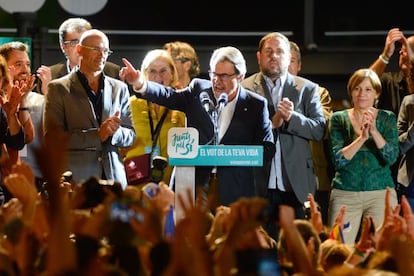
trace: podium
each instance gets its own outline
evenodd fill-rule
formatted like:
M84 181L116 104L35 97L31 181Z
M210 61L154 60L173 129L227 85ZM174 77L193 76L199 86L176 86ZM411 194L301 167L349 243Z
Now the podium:
M199 145L199 136L197 128L184 127L182 128L171 128L168 133L168 147L169 165L176 166L175 179L175 217L177 222L184 217L184 211L178 199L181 196L185 201L187 198L187 193L191 192L191 199L195 202L195 166L241 166L256 167L263 166L263 146L237 145Z

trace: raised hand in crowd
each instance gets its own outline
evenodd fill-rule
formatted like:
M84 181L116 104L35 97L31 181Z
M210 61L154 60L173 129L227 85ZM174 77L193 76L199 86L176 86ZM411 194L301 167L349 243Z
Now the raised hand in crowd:
M271 238L267 236L262 228L263 218L262 213L268 203L266 199L258 197L254 197L252 198L241 198L229 206L229 212L224 209L224 216L226 217L221 219L222 223L221 230L224 232L222 236L214 240L214 261L218 271L224 275L228 275L232 271L238 268L237 259L237 251L240 251L252 249L266 249L270 248ZM215 220L213 222L214 227L217 227Z
M322 217L322 215L319 209L318 210L318 205L314 198L314 196L310 193L309 193L307 198L309 202L310 206L310 221L315 229L317 233L321 233L325 232L325 228L323 224Z
M130 223L135 232L144 240L148 242L150 246L156 245L156 244L164 241L163 230L163 213L161 209L159 209L154 201L158 201L160 199L156 199L159 195L154 196L154 199L149 198L142 190L135 186L128 187L124 194L131 194L132 189L136 190L140 194L136 199L141 203L137 204L132 204L131 207L136 213L140 214L142 220L138 220L135 218L131 218Z
M18 163L13 166L10 174L4 178L4 184L14 197L3 206L2 210L9 215L13 209L13 216L8 218L3 225L3 230L5 234L5 238L2 245L6 248L12 260L16 263L18 271L23 275L29 275L34 273L35 266L39 251L46 245L45 240L45 236L48 232L48 226L42 218L41 213L44 209L38 208L38 196L34 181L34 176L30 167L24 163Z
M292 207L285 205L279 205L279 218L278 223L284 234L287 245L289 251L289 255L292 261L295 272L304 274L305 275L319 275L314 266L312 262L311 256L309 254L302 236L297 227L295 223L295 215L294 210Z
M211 254L205 237L210 226L211 220L209 215L209 211L206 205L202 203L202 200L199 196L193 204L191 193L192 192L188 191L183 195L187 196L184 199L181 193L178 198L185 214L183 218L176 224L176 233L175 238L172 242L171 257L169 266L168 266L166 275L213 275L214 268L212 256ZM229 274L221 274L225 275Z
M383 225L377 230L379 237L377 249L381 250L385 250L390 248L390 236L402 234L406 235L414 241L413 231L414 229L414 216L410 206L405 196L401 196L401 203L394 208L391 207L390 203L390 193L391 192L387 191L385 202L385 217Z
M362 225L361 234L359 239L354 246L354 249L346 261L346 264L349 265L356 266L363 262L369 255L375 252L377 244L376 243L376 237L375 226L371 217L365 217Z
M414 216L413 211L411 208L411 206L408 201L406 197L406 196L403 195L401 198L400 206L401 206L402 215L405 221L407 229L406 227L407 236L408 235L414 242Z
M398 275L414 275L414 240L406 234L404 232L403 234L399 234L391 236L390 239L389 246L388 250L390 255L395 263L395 265Z
M34 183L34 176L30 177L25 176L31 173L30 169L27 165L22 163L14 165L13 169L11 174L7 176L4 180L4 184L14 197L18 199L22 202L23 208L23 219L25 223L31 226L33 222L34 215L36 207L36 201L38 197L36 187ZM29 172L24 173L22 172L26 170ZM14 169L17 172L13 172Z
M221 205L222 206L217 207L215 211L215 212L209 232L206 237L208 243L211 250L215 250L218 245L225 240L226 236L229 231L227 222L230 215L231 210L229 206L225 206Z
M387 189L386 192L385 196L384 211L384 219L382 224L377 228L378 242L377 248L381 249L384 247L380 244L382 244L382 240L383 241L387 242L387 238L381 238L386 236L384 233L388 227L388 231L393 231L394 225L396 220L401 221L400 215L401 205L397 205L393 208L392 202L392 198L391 189Z
M46 269L51 275L69 272L73 272L77 270L77 258L75 244L69 239L72 229L70 211L69 198L65 196L61 189L61 176L65 169L67 162L67 158L66 151L69 140L67 135L62 132L56 132L56 136L47 145L43 144L39 151L37 156L44 178L47 183L46 189L49 196L48 203L49 219L50 229L54 229L48 235L48 244L46 256Z
M158 184L151 182L147 184L143 187L143 190L149 201L151 201L153 206L160 211L163 217L163 222L170 209L170 207L175 205L175 193L169 187L166 183L162 181Z
M342 230L346 227L345 216L346 210L346 206L342 206L339 211L335 218L334 223L332 227L332 229L336 226L334 225L339 225Z

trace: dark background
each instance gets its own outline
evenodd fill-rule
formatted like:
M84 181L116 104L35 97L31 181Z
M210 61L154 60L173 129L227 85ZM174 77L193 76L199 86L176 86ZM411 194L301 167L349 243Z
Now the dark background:
M268 32L277 31L283 32L292 40L298 43L302 49L302 75L311 79L327 87L333 98L340 100L346 97L345 87L349 75L355 70L361 67L368 67L380 54L384 45L387 31L393 27L398 27L408 34L414 34L413 21L408 4L394 2L394 7L389 7L392 3L385 5L376 1L343 1L309 0L271 1L253 1L247 4L240 1L145 1L108 0L106 6L98 13L84 17L95 27L107 32L114 54L108 59L120 65L122 57L128 57L138 68L143 57L148 50L161 47L166 42L173 40L183 40L192 44L198 53L202 69L202 77L206 76L210 54L217 47L230 45L238 47L244 53L248 67L248 75L257 71L255 52L261 36ZM33 70L41 64L50 65L63 59L58 46L57 28L66 18L78 16L65 12L56 0L46 0L42 8L23 24L15 16L0 9L0 36L24 36L33 38L32 58ZM391 60L388 69L397 69L397 53Z

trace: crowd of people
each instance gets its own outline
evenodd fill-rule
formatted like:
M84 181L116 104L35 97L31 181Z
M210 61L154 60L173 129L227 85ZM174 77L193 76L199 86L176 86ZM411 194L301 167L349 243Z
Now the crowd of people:
M172 41L149 51L137 70L133 62L124 57L119 65L108 61L111 52L109 37L82 18L68 18L59 27L59 45L67 60L51 66L43 65L32 74L28 46L16 40L0 46L0 133L1 153L0 157L2 197L0 217L0 271L2 275L370 275L410 275L414 273L414 163L413 144L414 40L395 27L388 32L383 52L371 65L351 72L346 86L351 107L333 111L329 91L317 83L299 75L301 68L301 48L280 32L265 34L259 42L256 54L259 71L249 74L243 53L234 46L219 47L212 52L209 63L209 79L199 78L200 66L195 48L183 41ZM263 166L195 166L194 191L175 193L175 168L165 163L160 174L135 183L129 177L126 161L144 155L148 156L149 168L161 159L168 163L167 142L168 131L175 127L197 128L199 145L232 145L261 146L263 150ZM400 73L385 72L386 66L399 45ZM178 204L184 215L178 219L173 214Z

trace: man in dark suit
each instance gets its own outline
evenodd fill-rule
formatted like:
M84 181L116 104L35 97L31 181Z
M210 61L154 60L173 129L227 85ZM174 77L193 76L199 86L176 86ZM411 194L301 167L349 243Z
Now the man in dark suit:
M129 103L129 93L127 85L121 81L107 76L102 73L107 58L111 52L107 36L99 30L92 29L84 32L76 46L76 50L81 57L79 66L75 67L70 73L61 78L50 81L47 88L43 121L43 129L46 145L60 133L64 133L69 136L68 153L68 170L72 171L74 180L78 182L82 182L92 176L119 182L125 189L127 182L123 162L118 148L131 146L135 138L135 131L132 124L131 113Z
M319 97L319 86L315 83L301 77L290 74L288 68L291 61L290 42L283 34L275 32L266 35L260 40L258 50L256 54L260 71L245 79L242 84L245 88L253 91L267 98L269 104L268 108L276 139L276 154L272 161L268 186L267 198L276 206L283 204L293 206L297 218L305 218L303 205L309 193L314 194L316 190L316 183L313 162L309 142L311 140L320 141L324 135L326 123ZM276 224L270 224L268 231L277 240L277 230L271 229Z
M414 129L414 94L412 93L403 98L401 105L399 109L397 126L398 126L400 153L400 160L397 165L398 167L397 175L398 189L400 200L403 194L407 199L413 211L414 209ZM413 65L414 53L414 36L409 36L411 37L401 39L402 45L400 52L400 63L401 70L404 68L407 75L407 80L408 90L413 91L414 87Z
M47 83L51 80L66 76L75 66L79 64L79 56L76 51L76 47L83 32L92 29L92 25L85 18L68 18L59 26L59 43L61 51L66 56L66 60L60 62L50 66L41 65L36 72L40 82L37 86L37 91L45 95ZM119 79L119 74L120 66L111 62L107 62L103 71L105 75L118 79Z
M274 138L267 108L267 100L263 97L241 87L241 82L244 78L246 71L245 59L239 50L233 47L222 47L214 51L210 60L210 81L196 78L191 81L188 87L177 91L172 88L163 86L150 81L142 81L141 72L137 71L126 59L122 60L126 66L121 69L121 77L133 86L135 90L146 99L169 108L182 111L186 114L188 127L195 127L199 133L199 144L203 145L208 144L213 140L215 127L210 117L200 100L200 93L207 92L215 107L218 97L224 92L228 97L228 103L222 110L219 117L219 127L217 144L230 145L262 145L264 149L264 160L270 160L274 153ZM228 205L243 197L252 197L257 195L254 167L231 166L227 167L223 166L217 168L219 202L224 205ZM213 168L198 166L195 171L196 185L208 188L209 178Z

